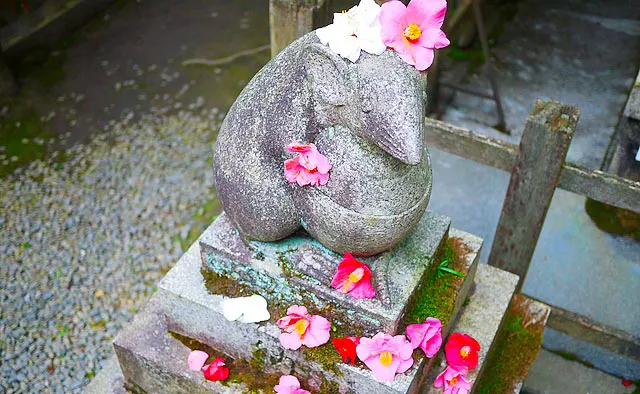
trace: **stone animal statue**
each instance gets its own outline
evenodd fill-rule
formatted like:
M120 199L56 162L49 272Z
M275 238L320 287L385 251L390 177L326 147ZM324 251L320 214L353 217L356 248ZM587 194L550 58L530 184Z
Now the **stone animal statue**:
M301 227L326 247L339 253L348 251L356 255L372 255L391 248L413 229L425 211L431 192L431 168L429 156L423 143L425 76L404 62L396 53L389 50L378 56L365 53L354 63L342 58L320 43L315 33L311 32L292 43L261 69L243 90L223 121L215 147L214 164L215 186L223 208L243 237L249 240L274 241L289 236ZM283 162L294 156L285 149L291 142L306 143L313 142L332 165L328 183L323 186L300 186L285 180Z

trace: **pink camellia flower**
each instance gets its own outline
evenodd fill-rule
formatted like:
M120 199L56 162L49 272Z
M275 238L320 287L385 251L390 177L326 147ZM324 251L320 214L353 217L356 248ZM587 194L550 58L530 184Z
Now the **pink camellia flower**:
M279 384L273 387L277 394L310 394L310 392L301 388L299 380L295 376L289 375L284 375L280 377Z
M441 347L443 341L441 332L442 328L442 325L440 320L436 318L428 317L423 324L413 324L406 327L406 334L410 341L412 346L414 349L420 347L425 353L428 358L431 358L435 356Z
M437 376L434 382L434 387L439 388L444 388L443 394L468 394L473 383L465 379L468 372L467 367L459 367L447 366L446 369Z
M372 338L361 337L359 345L356 348L356 352L359 359L365 363L372 371L375 379L380 382L389 382L393 381L397 373L403 373L409 369L413 364L412 356L413 348L403 335L392 336L384 333L378 333Z
M384 44L398 52L405 61L420 71L426 70L433 62L434 56L434 50L448 46L449 42L445 34L441 29L445 16L447 7L446 0L412 0L407 7L401 1L388 1L381 6L380 19L382 27L381 33Z
M337 272L333 278L331 284L339 293L348 294L357 299L367 298L371 298L375 297L375 291L372 285L371 280L372 273L368 266L355 259L348 251L344 256L338 267Z
M323 317L316 315L310 315L304 306L293 305L287 309L287 315L277 321L277 325L285 331L280 336L280 342L286 349L297 350L303 345L310 347L316 347L326 343L330 337L331 323Z
M193 350L189 355L187 360L189 369L193 371L201 371L209 356L207 353L199 350Z
M292 143L287 146L288 151L299 155L284 162L284 169L285 177L289 182L296 183L300 186L310 185L314 186L321 185L325 185L329 179L329 173L331 166L328 160L324 155L320 154L316 147L313 143L305 144Z

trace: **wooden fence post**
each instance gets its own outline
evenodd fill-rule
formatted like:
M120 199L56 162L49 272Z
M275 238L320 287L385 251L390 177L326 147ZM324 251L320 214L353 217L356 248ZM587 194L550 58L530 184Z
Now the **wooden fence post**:
M314 29L328 24L332 0L270 0L270 30L271 52L272 58L290 43L298 38Z
M521 291L536 245L543 224L562 170L568 149L578 121L580 112L577 107L550 101L546 102L538 100L528 119L522 136L516 161L514 165L488 262L491 265L519 275L520 279L516 291Z
M3 51L0 44L0 102L5 98L15 93L17 89L17 85L15 81L14 77L11 71L6 62Z

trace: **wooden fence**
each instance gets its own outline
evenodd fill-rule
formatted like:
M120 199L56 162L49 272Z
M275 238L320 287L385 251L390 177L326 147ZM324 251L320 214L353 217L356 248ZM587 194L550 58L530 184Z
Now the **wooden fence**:
M436 120L427 118L425 135L428 146L512 173L489 258L489 264L505 269L520 276L517 292L521 291L554 191L558 187L610 205L640 213L640 183L597 170L592 170L564 161L579 119L579 108L551 101L547 102L537 101L528 119L519 146L503 142L472 131ZM553 306L548 323L549 327L640 362L640 339L628 333L558 307ZM316 26L328 23L326 10L331 0L270 0L272 49L273 56L296 38L310 31ZM295 29L285 23L276 21L296 21ZM286 37L286 39L273 40L273 37Z

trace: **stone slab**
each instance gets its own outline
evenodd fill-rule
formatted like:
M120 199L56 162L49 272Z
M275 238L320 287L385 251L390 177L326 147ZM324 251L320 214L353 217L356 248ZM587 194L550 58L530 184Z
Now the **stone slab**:
M115 341L116 350L126 376L133 383L146 389L145 385L152 387L158 382L180 380L187 388L199 381L185 371L184 361L188 352L185 346L166 332L172 331L196 340L233 357L253 358L256 350L261 349L268 365L282 373L293 371L302 377L324 376L355 393L406 393L414 382L419 381L424 369L424 360L390 384L376 382L368 370L341 364L337 366L341 376L325 370L316 362L306 359L303 352L284 350L279 343L280 330L272 321L256 324L245 324L228 321L222 317L221 306L222 296L207 293L200 270L202 264L198 253L199 245L195 243L161 282L158 291L148 306L133 323L119 334ZM466 255L469 283L461 289L458 304L461 306L470 287L478 260L481 243L481 239L453 229L451 235L462 239L471 251ZM210 242L213 234L210 227L201 237L201 242ZM176 374L172 379L167 376Z
M639 70L632 88L624 110L624 116L637 120L640 120L640 70Z
M124 388L124 378L117 358L114 354L105 364L100 371L88 385L83 388L83 394L127 394L127 392Z
M314 304L321 307L330 301L348 317L335 324L349 324L354 321L363 322L363 332L372 335L380 331L396 332L408 302L428 268L431 261L441 249L446 239L450 223L449 219L431 212L426 212L414 231L399 244L387 252L374 256L360 259L371 267L377 294L375 299L358 300L335 291L330 284L342 256L331 251L303 232L280 241L267 243L254 241L246 243L225 215L221 215L206 232L200 242L203 267L216 274L235 279L252 290L260 293L267 299L278 299L286 304L305 303L304 297L311 296ZM163 282L167 288L179 271L171 270Z
M475 282L475 289L469 298L469 302L463 310L457 323L452 330L470 335L478 341L481 347L479 354L478 366L468 374L468 379L473 381L475 387L478 377L482 374L488 354L500 329L506 312L518 281L518 276L488 265L483 264L478 267ZM440 394L444 390L433 387L433 382L438 373L445 369L446 363L443 346L440 353L441 362L439 367L430 372L425 391L431 394Z
M554 394L577 393L604 394L619 394L634 393L637 387L634 383L628 387L623 386L620 378L609 375L599 370L591 368L577 362L568 360L558 355L543 349L539 354L524 383L523 391L532 394Z

